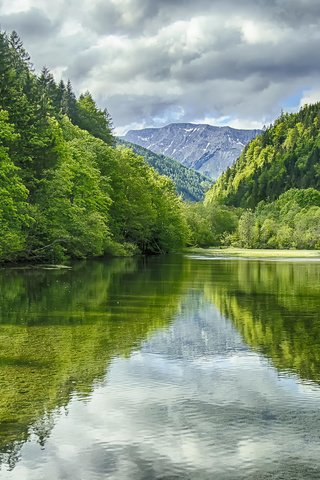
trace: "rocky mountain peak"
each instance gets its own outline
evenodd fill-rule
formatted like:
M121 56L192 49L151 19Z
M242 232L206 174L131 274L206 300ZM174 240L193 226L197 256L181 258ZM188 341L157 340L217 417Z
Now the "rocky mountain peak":
M171 157L186 166L194 169L213 179L218 178L221 173L234 163L241 153L245 145L258 135L262 131L258 130L235 129L228 126L217 127L206 124L178 123L173 123L160 128L147 128L139 130L131 130L122 138L127 141L137 144L154 152L158 153Z

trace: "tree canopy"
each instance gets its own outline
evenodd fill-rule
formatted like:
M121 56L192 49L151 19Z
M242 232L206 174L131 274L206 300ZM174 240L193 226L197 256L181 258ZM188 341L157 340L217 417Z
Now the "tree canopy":
M88 90L77 98L70 82L57 82L46 66L39 75L35 74L29 56L16 32L9 34L1 31L0 36L0 223L2 233L0 241L0 260L47 260L54 261L68 257L87 257L107 254L122 255L136 252L161 253L181 248L185 242L187 228L181 200L176 193L173 182L161 176L140 157L127 148L115 149L112 131L112 121L107 109L100 109Z
M270 202L286 191L293 188L305 189L310 187L319 190L320 186L320 102L312 105L306 105L297 113L289 114L282 113L272 126L268 128L247 145L237 162L222 175L207 194L206 202L217 201L231 205L249 208L254 208L260 201L265 200Z

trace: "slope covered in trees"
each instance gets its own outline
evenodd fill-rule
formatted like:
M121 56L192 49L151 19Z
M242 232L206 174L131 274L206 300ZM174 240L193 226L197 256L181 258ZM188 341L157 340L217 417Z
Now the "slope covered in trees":
M66 85L62 80L58 85L46 67L39 76L34 73L29 57L16 33L8 34L1 32L0 37L0 223L1 230L0 247L0 260L47 260L54 261L66 257L84 257L135 252L167 252L181 247L184 243L187 231L181 200L177 196L173 182L159 175L131 150L114 148L111 119L107 111L98 108L90 93L85 91L77 100L69 80Z
M270 203L260 202L254 211L246 210L242 213L235 232L225 239L231 244L242 247L249 248L274 248L283 249L288 248L292 249L296 248L303 249L320 249L320 191L310 188L308 189L291 189L282 194L278 199Z
M320 249L320 192L315 189L309 188L307 189L291 189L282 194L278 199L269 203L262 200L254 210L234 207L212 202L192 204L185 207L186 216L190 232L188 241L192 245L197 245L205 247L213 245L217 246L224 245L246 248L307 249Z
M235 164L226 171L218 180L207 194L206 203L217 201L225 204L249 208L253 208L262 200L270 202L274 200L289 189L296 188L303 189L310 188L320 189L320 102L312 105L307 105L296 114L282 114L274 124L248 144Z
M117 143L120 145L124 145L133 150L137 154L143 156L147 163L153 167L160 175L164 175L170 178L176 186L177 192L187 201L199 201L203 200L205 193L212 184L211 180L200 173L190 168L184 166L177 161L164 155L155 153L145 148L133 143L121 139L117 139Z

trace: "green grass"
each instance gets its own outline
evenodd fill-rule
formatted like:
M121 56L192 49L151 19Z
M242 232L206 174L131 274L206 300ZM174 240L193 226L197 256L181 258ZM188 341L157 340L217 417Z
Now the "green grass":
M320 250L297 250L263 249L250 249L230 247L220 247L222 248L214 247L205 248L195 247L190 247L185 250L185 253L191 253L204 255L225 256L241 257L254 258L273 258L277 257L279 258L283 257L290 258L320 258Z

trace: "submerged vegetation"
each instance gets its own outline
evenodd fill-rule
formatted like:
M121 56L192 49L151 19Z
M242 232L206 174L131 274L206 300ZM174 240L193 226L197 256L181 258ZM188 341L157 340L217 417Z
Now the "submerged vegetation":
M183 329L175 339L174 329L169 329L170 343L174 345L174 359L181 364L180 349L188 356L201 352L206 358L217 340L212 323L212 309L208 318L210 328L205 328L203 309L211 302L242 336L246 344L272 361L278 370L294 373L304 380L320 383L320 348L318 340L320 334L319 311L320 277L319 264L315 262L269 262L247 261L211 262L178 256L169 257L129 258L75 262L70 269L19 268L1 269L0 274L1 303L0 308L0 466L7 464L12 470L19 459L21 447L32 438L44 447L59 416L74 398L88 399L101 382L110 382L110 369L114 359L127 358L138 350L150 336L162 329L166 329L182 316L184 320ZM223 348L232 348L232 336L229 343L223 340ZM157 354L167 352L158 347ZM196 321L189 323L193 315Z
M142 258L124 258L101 262L78 262L70 269L48 271L40 268L30 269L3 269L0 273L2 300L0 307L0 379L1 387L0 410L0 469L3 462L13 468L18 458L20 447L34 434L40 445L44 445L54 425L54 415L60 407L65 409L73 396L88 397L95 384L103 379L113 358L117 356L126 357L146 339L151 333L168 325L179 306L183 279L188 275L182 262L169 270L166 265L153 258L151 265ZM142 294L149 300L138 302L137 298ZM123 297L127 301L122 304Z

